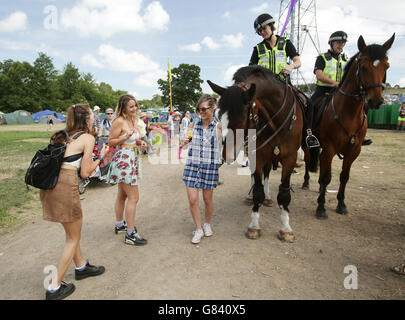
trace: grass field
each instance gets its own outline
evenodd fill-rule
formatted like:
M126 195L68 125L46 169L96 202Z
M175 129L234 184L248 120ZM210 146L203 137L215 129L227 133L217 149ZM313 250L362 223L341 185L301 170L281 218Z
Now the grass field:
M46 146L52 133L46 130L46 125L17 126L4 126L0 127L0 229L5 229L18 221L19 216L29 210L29 205L30 201L38 198L38 190L34 188L28 190L24 182L25 174L32 158L37 150Z

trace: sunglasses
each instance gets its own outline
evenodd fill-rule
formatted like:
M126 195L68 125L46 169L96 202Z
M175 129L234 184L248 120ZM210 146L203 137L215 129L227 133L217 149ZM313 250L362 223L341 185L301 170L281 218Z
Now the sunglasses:
M113 113L107 113L107 115L113 115Z
M205 111L212 108L212 106L208 106L206 107L199 107L197 108L197 112Z

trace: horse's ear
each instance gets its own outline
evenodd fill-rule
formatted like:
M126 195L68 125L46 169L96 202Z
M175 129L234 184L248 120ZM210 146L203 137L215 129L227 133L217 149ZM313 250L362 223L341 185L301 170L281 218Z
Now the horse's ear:
M246 104L250 103L253 99L255 94L256 89L256 85L253 83L252 83L247 91L244 91L242 95L245 103Z
M392 37L386 42L383 45L383 47L387 50L389 50L391 47L395 39L395 32Z
M367 46L365 42L363 37L361 35L358 40L358 48L360 52L364 52Z
M213 91L221 96L225 92L225 88L223 88L217 85L209 80L207 80L207 82Z

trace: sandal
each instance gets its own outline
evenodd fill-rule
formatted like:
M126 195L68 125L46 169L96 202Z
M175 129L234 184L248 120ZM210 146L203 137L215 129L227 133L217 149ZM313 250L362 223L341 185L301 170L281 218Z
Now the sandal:
M391 266L391 271L392 271L397 274L400 275L405 275L405 264L399 264L399 265L392 267Z

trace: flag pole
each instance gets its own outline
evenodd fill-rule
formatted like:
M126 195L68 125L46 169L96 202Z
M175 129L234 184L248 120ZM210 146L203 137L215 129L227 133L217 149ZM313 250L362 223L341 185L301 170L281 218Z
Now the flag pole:
M173 107L172 104L172 83L171 85L172 81L171 71L170 62L170 58L168 58L168 70L169 80L170 96L170 112L171 112Z

